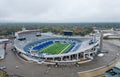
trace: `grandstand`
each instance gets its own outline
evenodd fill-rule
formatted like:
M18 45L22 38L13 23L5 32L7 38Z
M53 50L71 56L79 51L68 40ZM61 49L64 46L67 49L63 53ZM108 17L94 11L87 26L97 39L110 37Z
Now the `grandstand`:
M27 46L24 47L24 50L27 52L35 51L38 52L44 52L45 50L47 54L56 54L67 53L71 51L71 49L75 49L73 51L77 50L80 46L81 45L76 45L77 41L75 40L73 42L73 39L70 39L66 41L66 39L64 38L59 39L61 38L57 39L59 38L51 38L51 39L50 41L50 37L49 39L45 39L38 41L32 43L27 45ZM77 42L81 43L81 41L79 41ZM47 50L48 50L50 51L46 51Z
M34 47L33 50L39 50L48 46L49 45L50 45L54 42L52 41L48 41L46 42Z
M30 33L30 30L26 32L22 31L24 33L18 32L17 32L18 37L19 38L15 39L14 43L15 43L14 45L18 52L19 53L20 53L25 56L29 57L29 59L31 58L32 60L35 59L34 61L38 61L38 62L42 61L43 62L44 60L45 64L47 62L57 63L55 62L79 62L87 60L92 60L97 51L97 47L99 43L99 40L93 40L92 37L88 38L83 38L82 36L82 40L80 37L70 37L52 35L50 36L45 33L41 33L43 34L41 36L37 37L36 34L38 34L38 31L32 30ZM23 37L24 37L24 40L18 40ZM100 37L96 38L96 39L100 39L98 38ZM45 37L44 35L45 34Z

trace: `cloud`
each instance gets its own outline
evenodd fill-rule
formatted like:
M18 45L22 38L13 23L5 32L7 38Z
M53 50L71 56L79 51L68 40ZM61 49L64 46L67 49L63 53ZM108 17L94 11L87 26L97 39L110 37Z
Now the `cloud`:
M0 21L9 22L120 22L120 4L119 6L120 2L119 0L85 0L0 0Z

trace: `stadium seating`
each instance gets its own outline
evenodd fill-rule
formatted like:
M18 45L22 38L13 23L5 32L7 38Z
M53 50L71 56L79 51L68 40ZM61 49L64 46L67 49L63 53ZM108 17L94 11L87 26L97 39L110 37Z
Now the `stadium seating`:
M30 44L28 45L23 48L26 53L30 53L29 49L31 45Z
M39 50L47 46L52 44L54 42L52 41L48 41L46 42L41 44L33 48L33 50Z
M78 41L80 40L72 39L73 40L66 38L48 38L46 39L38 40L34 42L30 43L25 46L24 46L23 50L27 53L29 53L27 54L31 53L31 49L33 51L37 51L41 50L41 49L46 47L54 43L54 41L59 41L64 42L65 41L67 43L71 43L72 45L65 53L73 52L77 50L80 46L82 44L78 44ZM46 53L38 53L39 56L41 56ZM48 40L49 40L49 41L48 42Z
M77 48L79 48L81 44L78 44L74 46L70 52L74 52L75 51L79 49Z
M89 46L90 45L94 43L94 40L92 38L89 42Z

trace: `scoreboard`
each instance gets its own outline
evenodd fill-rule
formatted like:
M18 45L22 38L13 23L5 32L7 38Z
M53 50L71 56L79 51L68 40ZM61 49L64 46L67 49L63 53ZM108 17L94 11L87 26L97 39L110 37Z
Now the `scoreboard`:
M64 33L65 36L72 36L73 35L73 31L67 30L65 30Z

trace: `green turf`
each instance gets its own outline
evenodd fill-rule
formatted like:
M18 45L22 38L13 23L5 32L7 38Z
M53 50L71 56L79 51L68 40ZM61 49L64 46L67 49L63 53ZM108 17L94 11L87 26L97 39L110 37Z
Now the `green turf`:
M70 48L71 48L72 45L70 44L59 43L55 43L53 44L48 46L39 51L40 52L42 52L50 54L60 54L64 53Z

